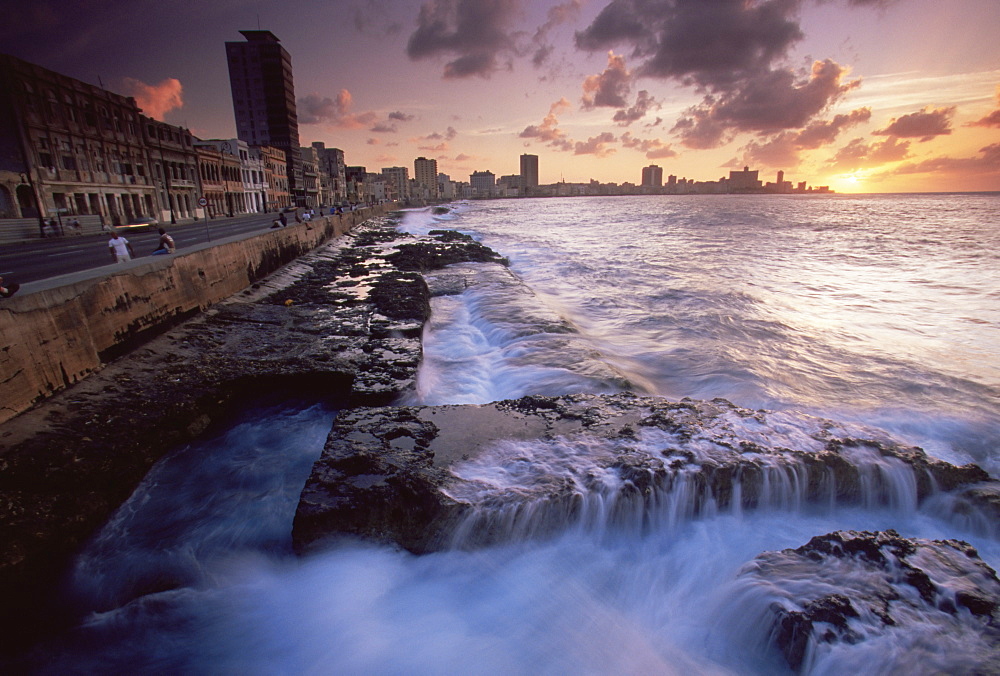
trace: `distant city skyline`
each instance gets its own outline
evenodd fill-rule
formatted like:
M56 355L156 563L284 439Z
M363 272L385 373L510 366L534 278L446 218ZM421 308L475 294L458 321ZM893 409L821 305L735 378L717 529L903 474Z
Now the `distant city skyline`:
M344 151L346 164L370 167L412 166L417 156L435 160L440 171L460 181L485 167L499 176L518 173L521 154L539 156L540 183L570 182L639 183L642 168L656 163L666 173L711 182L749 164L769 176L782 169L789 177L847 192L1000 190L1000 46L994 36L1000 24L1000 4L994 0L722 0L710 4L685 0L643 3L627 0L530 3L520 0L359 0L317 5L299 0L200 6L167 2L75 4L42 1L7 12L20 18L1 27L2 51L137 100L148 116L190 129L200 138L237 138L224 44L240 40L240 31L268 30L278 37L292 61L301 145L319 142Z

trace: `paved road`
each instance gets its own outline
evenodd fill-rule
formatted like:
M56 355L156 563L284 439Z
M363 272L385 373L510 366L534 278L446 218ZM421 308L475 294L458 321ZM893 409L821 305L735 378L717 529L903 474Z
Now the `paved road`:
M36 240L0 246L0 274L6 282L22 284L107 265L112 262L107 243L110 235L93 235L71 236ZM272 214L255 214L177 225L163 224L180 250L193 245L226 238L238 234L269 229L276 216ZM156 229L145 232L125 233L138 258L147 257L156 247L159 236Z

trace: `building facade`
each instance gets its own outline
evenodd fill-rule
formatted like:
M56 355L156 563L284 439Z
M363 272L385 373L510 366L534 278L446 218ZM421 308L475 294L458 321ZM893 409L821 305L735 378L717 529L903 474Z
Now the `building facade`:
M524 189L526 194L531 194L532 190L536 190L539 186L539 168L537 155L523 154L520 157L520 175L522 179L522 183L521 187Z
M439 195L437 163L436 159L428 159L424 157L419 157L414 160L414 177L418 185L425 190L429 199L438 199Z
M643 168L641 186L647 188L661 188L663 184L663 169L657 165L650 165Z
M0 217L13 218L56 218L88 214L100 216L105 223L122 224L142 215L151 215L160 211L156 183L150 172L150 159L141 128L140 111L134 99L116 94L7 55L0 55L0 171Z
M189 130L140 115L144 141L148 147L153 177L158 196L158 213L154 214L160 221L173 223L198 217L198 202L201 193L199 181L198 156L194 146L195 139Z
M470 175L470 184L472 188L473 196L482 198L494 196L496 183L495 176L492 172L488 171L477 171Z
M286 156L284 152L279 149L268 146L250 146L251 154L257 154L264 173L263 211L278 211L283 208L291 205L291 197L288 184Z
M300 147L302 162L303 179L302 186L302 201L299 205L308 208L315 208L325 203L322 195L324 182L321 178L318 153L314 147Z
M405 167L389 167L387 168L382 168L381 172L388 182L389 194L386 199L404 201L409 198L409 182L408 169Z
M337 148L326 148L324 142L313 142L312 146L318 154L321 178L325 177L328 182L326 204L336 203L349 200L344 151Z
M234 112L238 138L253 146L269 146L278 148L286 154L287 174L291 193L304 202L305 196L303 186L302 166L291 57L271 32L263 30L240 31L246 42L225 42Z
M759 174L758 170L751 171L748 166L742 171L731 171L728 180L728 192L751 192L758 191L762 188L762 183L759 179Z

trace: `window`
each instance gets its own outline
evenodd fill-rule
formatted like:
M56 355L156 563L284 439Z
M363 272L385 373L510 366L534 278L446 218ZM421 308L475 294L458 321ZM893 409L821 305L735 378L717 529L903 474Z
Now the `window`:
M70 155L63 155L61 159L62 159L62 168L66 170L77 170L77 164L74 156Z
M64 99L65 109L67 116L70 121L75 123L77 122L77 118L73 100L71 96L67 94L68 95L64 95Z

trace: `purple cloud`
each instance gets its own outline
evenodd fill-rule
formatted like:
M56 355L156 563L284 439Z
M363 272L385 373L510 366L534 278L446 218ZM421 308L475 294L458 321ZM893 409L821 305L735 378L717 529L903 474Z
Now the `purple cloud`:
M451 55L456 57L445 65L444 78L462 78L476 76L487 78L499 68L499 55L515 51L515 40L508 28L520 6L519 0L432 0L421 6L418 18L418 27L410 37L407 46L407 54L413 60L442 55Z
M951 134L951 119L956 110L955 106L944 108L934 109L929 106L920 111L894 118L886 128L875 131L873 134L891 136L899 138L916 138L923 142L928 141L938 136Z

